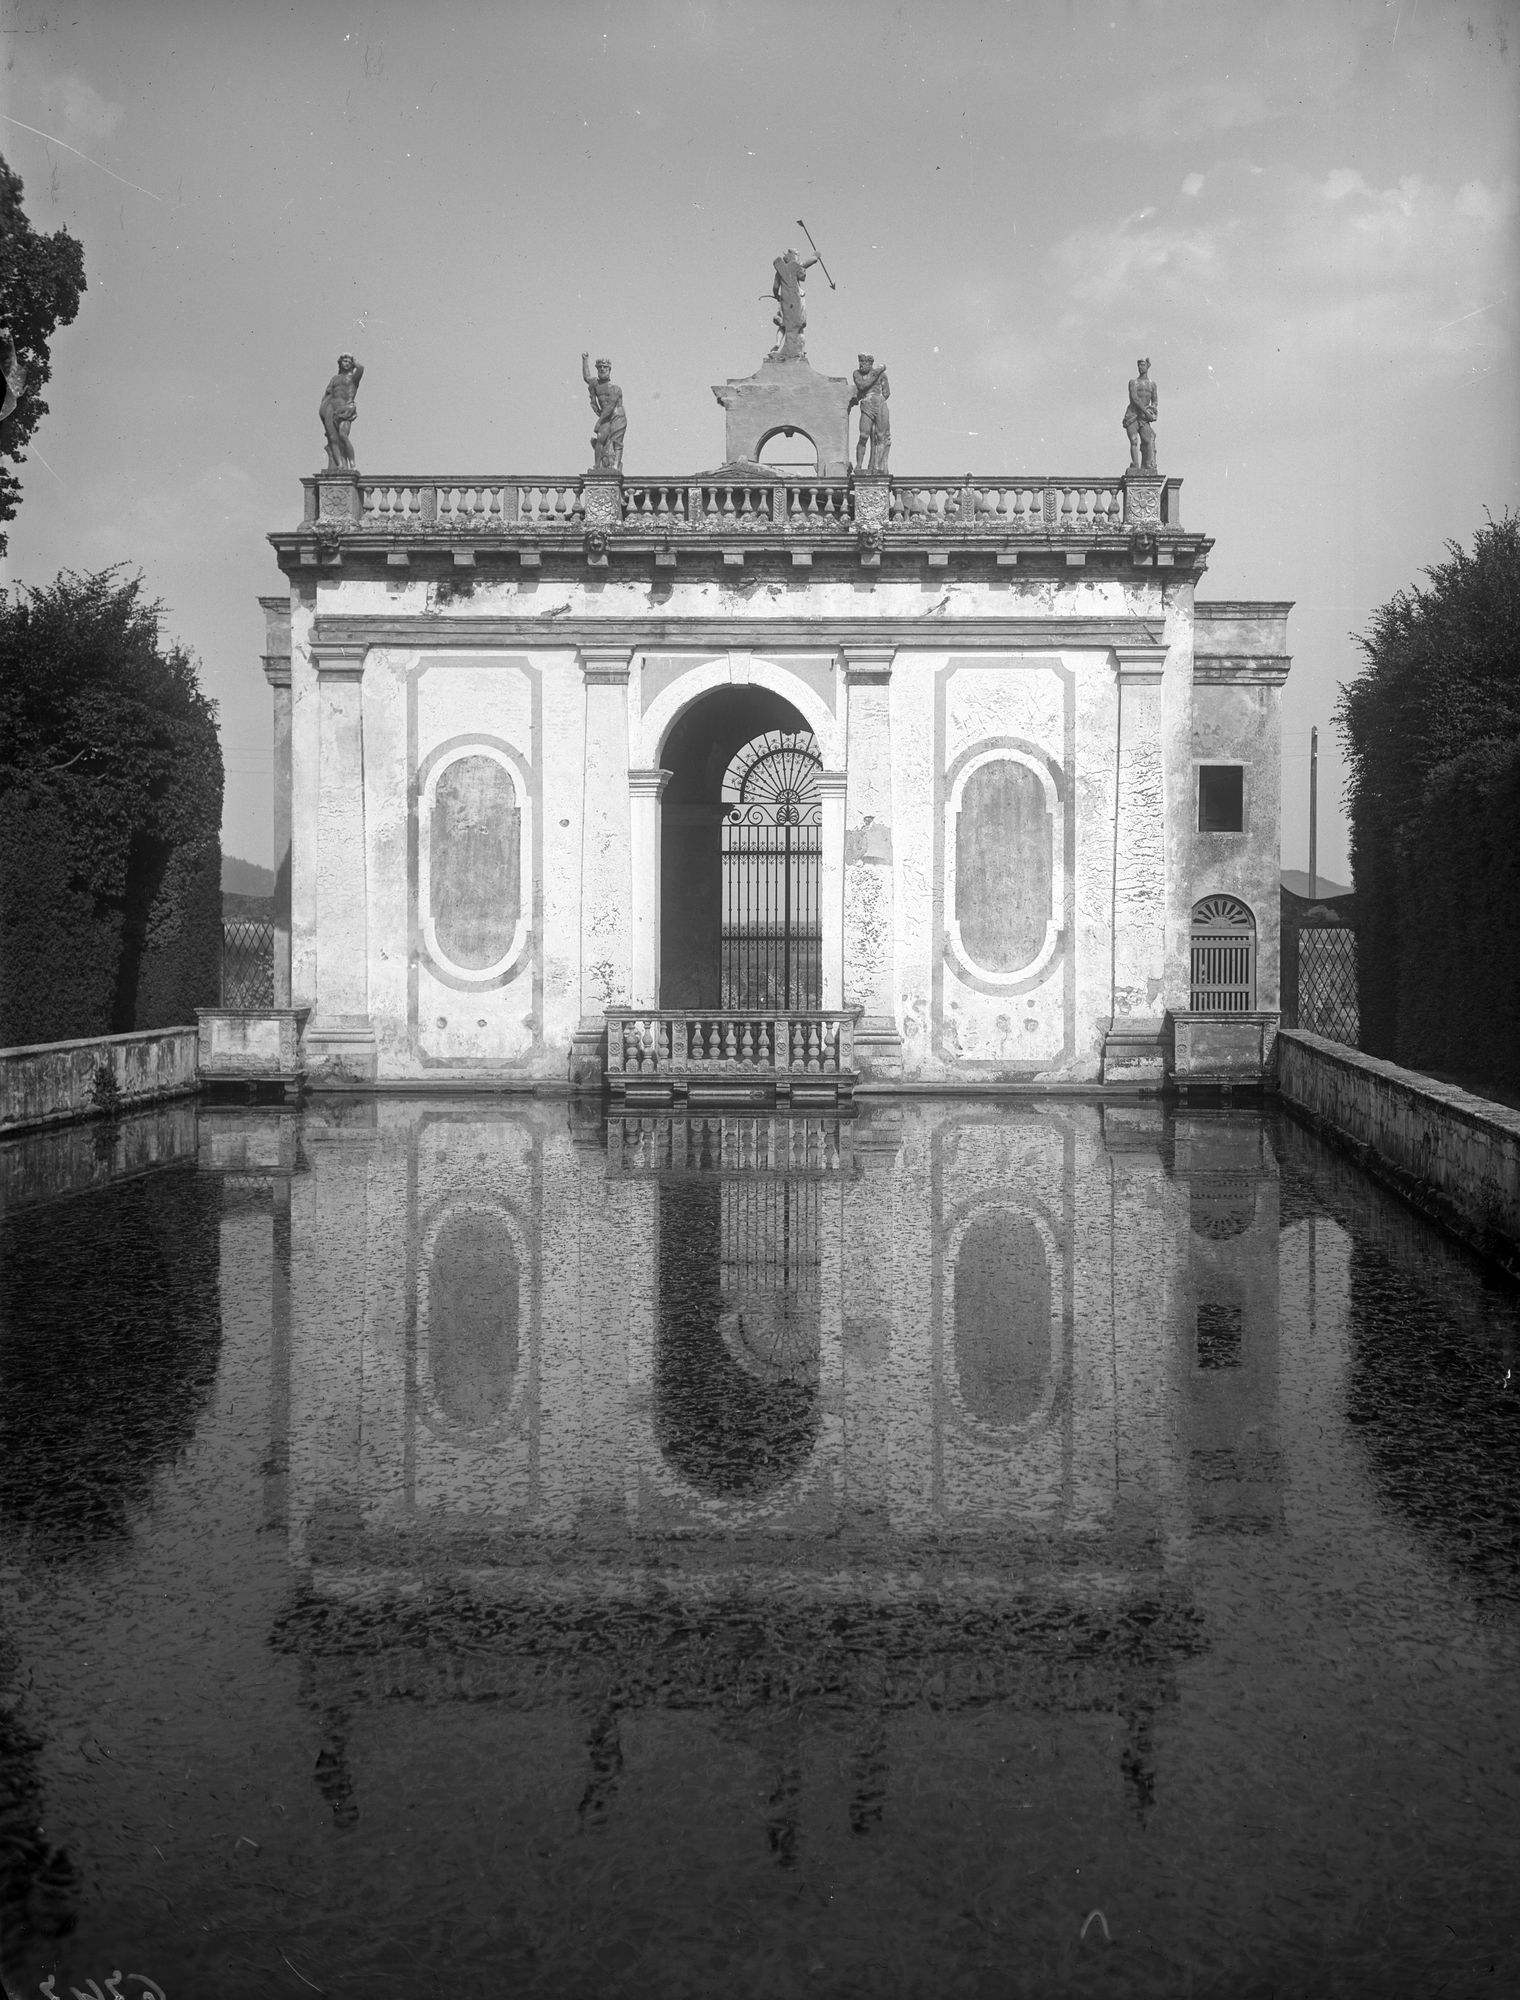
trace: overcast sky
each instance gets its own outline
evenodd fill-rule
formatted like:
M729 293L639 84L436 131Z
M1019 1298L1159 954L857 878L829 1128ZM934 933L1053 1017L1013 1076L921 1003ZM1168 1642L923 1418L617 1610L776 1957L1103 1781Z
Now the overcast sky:
M257 596L283 587L264 533L299 516L299 479L323 460L316 406L340 348L366 363L353 440L362 471L579 471L589 460L580 350L611 354L628 405L627 470L676 475L720 462L723 422L709 385L753 370L772 342L769 267L805 217L839 286L809 280L810 359L844 374L861 348L891 362L895 466L908 473L1115 473L1126 461L1124 382L1143 352L1161 389L1160 467L1184 478L1183 522L1217 538L1204 596L1295 599L1285 711L1285 866L1306 865L1308 728L1321 725L1320 871L1347 879L1333 704L1373 607L1520 496L1520 406L1515 373L1520 0L1150 0L1150 4L1001 4L999 0L490 0L9 0L0 142L39 230L65 226L82 240L89 288L76 323L55 338L51 413L34 438L11 544L11 578L41 584L63 567L140 566L219 704L227 766L226 850L269 861L269 713Z

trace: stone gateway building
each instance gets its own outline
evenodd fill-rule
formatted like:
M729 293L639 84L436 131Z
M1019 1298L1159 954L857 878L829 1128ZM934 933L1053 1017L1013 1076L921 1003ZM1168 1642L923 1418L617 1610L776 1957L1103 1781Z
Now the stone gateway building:
M721 388L728 462L694 476L369 474L340 466L306 479L303 519L270 537L289 591L263 600L275 717L279 1041L317 1085L607 1088L631 1102L833 1100L860 1085L1135 1084L1260 1078L1278 1012L1280 690L1287 673L1286 604L1198 602L1211 540L1182 524L1179 479L1137 468L1116 477L938 477L848 471L851 382L778 357ZM234 1060L276 1027L221 1015L210 1025ZM762 461L785 438L818 468Z

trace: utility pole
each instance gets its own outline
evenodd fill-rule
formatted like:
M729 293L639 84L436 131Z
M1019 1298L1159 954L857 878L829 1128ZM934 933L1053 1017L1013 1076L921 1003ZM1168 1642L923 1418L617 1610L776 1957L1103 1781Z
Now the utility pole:
M1312 726L1310 754L1309 817L1309 869L1311 902L1317 900L1317 728Z

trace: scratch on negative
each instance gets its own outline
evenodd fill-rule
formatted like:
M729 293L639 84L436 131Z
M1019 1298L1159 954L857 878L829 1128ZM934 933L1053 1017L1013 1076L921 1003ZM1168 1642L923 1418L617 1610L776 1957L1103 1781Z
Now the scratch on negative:
M122 184L141 192L157 202L162 203L162 197L116 173L102 163L57 137L46 133L6 114L0 114L4 121L12 124L68 151L104 172Z

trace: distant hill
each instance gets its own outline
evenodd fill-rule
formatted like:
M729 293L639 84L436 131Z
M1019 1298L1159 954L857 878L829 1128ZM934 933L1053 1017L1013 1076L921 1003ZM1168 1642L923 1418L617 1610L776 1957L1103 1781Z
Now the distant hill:
M275 878L272 870L224 853L222 860L221 887L223 892L245 897L269 898L273 894Z
M1281 883L1293 893L1305 898L1310 897L1310 878L1306 870L1283 869L1281 873ZM1317 877L1316 892L1318 901L1355 893L1350 885L1338 883L1321 874Z

